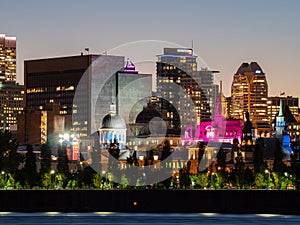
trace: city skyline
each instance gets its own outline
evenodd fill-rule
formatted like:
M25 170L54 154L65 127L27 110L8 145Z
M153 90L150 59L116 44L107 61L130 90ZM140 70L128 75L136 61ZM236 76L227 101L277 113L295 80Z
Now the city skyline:
M7 21L1 25L1 33L17 37L17 81L23 84L23 66L24 60L71 55L78 55L88 47L91 53L103 53L120 45L130 42L153 39L173 42L186 47L191 47L193 39L194 52L198 55L213 69L221 71L220 75L216 75L217 80L223 80L225 96L230 96L230 88L234 74L241 63L257 61L265 72L270 89L269 93L270 97L285 91L286 95L299 96L297 61L299 57L300 47L298 43L300 32L297 28L300 16L297 12L300 5L299 1L261 1L255 0L250 2L230 0L225 2L215 1L192 1L188 3L176 1L167 1L161 2L155 1L139 3L138 1L130 0L125 3L92 1L78 2L61 1L41 2L32 0L24 2L9 1L2 4L5 9L0 16L1 21ZM281 85L283 76L285 84ZM14 14L10 13L13 8Z

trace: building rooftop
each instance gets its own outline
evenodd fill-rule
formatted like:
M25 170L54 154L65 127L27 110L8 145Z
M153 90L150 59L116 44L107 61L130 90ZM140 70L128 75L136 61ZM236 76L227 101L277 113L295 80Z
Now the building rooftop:
M241 74L245 75L243 74L251 72L253 73L260 74L264 74L262 69L261 68L258 64L257 62L251 62L250 64L248 63L242 63L242 64L238 69L236 73L237 74Z

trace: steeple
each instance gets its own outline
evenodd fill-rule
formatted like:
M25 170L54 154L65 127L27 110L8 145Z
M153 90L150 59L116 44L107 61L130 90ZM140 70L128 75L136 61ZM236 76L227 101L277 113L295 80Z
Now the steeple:
M279 112L278 116L283 116L283 106L282 99L280 99L280 105Z
M276 118L275 136L280 137L282 137L283 132L285 129L286 124L285 119L283 113L283 106L282 99L280 99L280 107L278 115Z

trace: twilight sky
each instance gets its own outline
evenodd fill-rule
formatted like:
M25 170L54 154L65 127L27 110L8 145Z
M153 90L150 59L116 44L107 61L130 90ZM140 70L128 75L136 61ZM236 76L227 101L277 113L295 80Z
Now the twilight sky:
M300 73L298 67L300 63L300 1L296 0L205 0L186 1L168 0L151 0L147 1L135 0L120 1L114 0L90 0L80 1L62 0L40 1L29 0L25 1L10 0L1 2L0 25L0 33L17 37L18 82L23 83L23 61L27 59L43 58L72 55L77 55L84 51L84 48L89 47L91 53L102 53L126 43L144 40L159 40L171 42L190 48L193 39L195 53L201 57L210 68L222 71L216 76L217 80L223 80L223 91L227 97L230 93L230 88L233 75L242 62L257 61L266 74L269 87L269 95L277 95L284 90L286 94L300 97ZM147 45L140 53L141 55L149 53L152 49ZM154 53L159 55L162 51Z

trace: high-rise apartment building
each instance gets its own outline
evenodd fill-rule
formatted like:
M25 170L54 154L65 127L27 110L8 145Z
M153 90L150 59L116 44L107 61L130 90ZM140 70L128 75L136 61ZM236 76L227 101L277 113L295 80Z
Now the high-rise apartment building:
M256 128L257 134L262 134L269 133L270 129L269 119L267 113L268 86L265 74L260 66L255 62L249 63L242 63L242 64L234 75L231 89L230 108L230 117L237 119L243 119L245 112L249 112L250 116L250 120L252 121L254 128Z
M9 37L4 34L0 34L0 83L15 83L16 81L16 37Z

